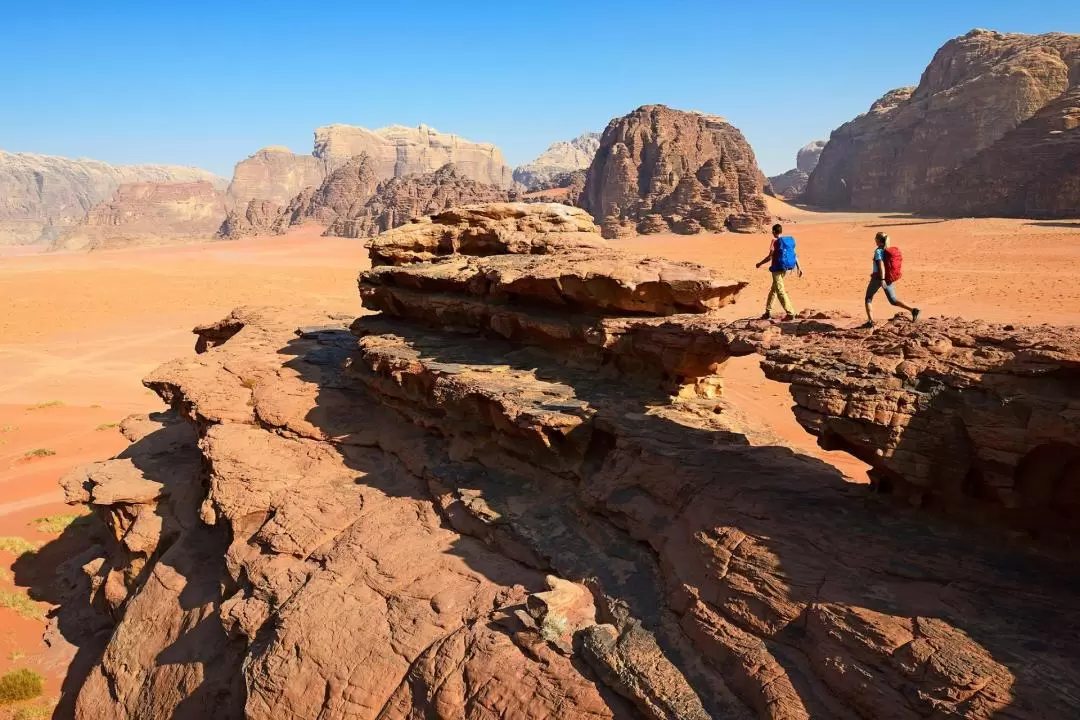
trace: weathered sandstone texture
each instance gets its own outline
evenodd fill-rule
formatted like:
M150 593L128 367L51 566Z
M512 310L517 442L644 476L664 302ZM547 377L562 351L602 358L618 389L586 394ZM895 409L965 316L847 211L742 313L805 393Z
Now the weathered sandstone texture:
M513 181L511 169L506 165L501 152L495 145L470 141L455 135L443 133L424 125L414 128L397 125L371 130L361 127L337 124L316 129L314 155L323 160L332 168L361 153L366 153L373 160L376 176L381 179L433 172L447 164L453 164L464 177L484 183L509 189Z
M366 305L384 310L379 317L299 316L281 308L243 309L197 330L199 354L162 365L144 381L175 409L168 415L124 422L132 446L118 457L72 474L63 482L70 501L92 506L108 537L66 565L68 596L55 616L61 632L80 644L88 672L69 681L58 714L74 718L372 719L601 718L701 720L712 718L1074 718L1080 708L1080 587L1075 566L880 500L817 460L794 453L715 396L671 399L665 369L678 365L692 383L736 352L793 352L808 334L837 332L822 319L783 326L723 323L704 312L657 317L673 308L706 310L722 282L705 269L682 263L673 274L597 241L581 242L592 224L569 207L500 205L458 210L456 219L410 224L373 241L374 270L359 278ZM438 268L509 259L547 262L505 294L483 274L464 284ZM1003 351L974 333L971 351L988 369L969 377L973 389L996 381L998 360L1027 362L1031 345ZM380 288L405 289L411 276L412 303L430 303L421 318ZM837 358L834 366L853 382L864 371ZM680 362L694 345L712 364ZM79 635L99 627L100 648ZM1041 372L1052 349L1030 358ZM593 270L572 259L590 252ZM402 284L381 283L393 271Z
M121 185L111 200L96 206L76 225L65 232L53 242L52 248L58 250L90 250L189 242L203 242L214 238L226 214L225 195L207 181L185 183L141 183Z
M240 209L230 210L217 233L218 239L236 239L253 236L273 234L275 224L285 209L272 201L252 200Z
M207 181L222 190L225 181L209 172L195 168L167 165L142 165L114 166L100 161L24 153L10 153L0 150L0 244L27 244L52 241L62 232L82 219L91 208L111 198L121 184L145 182L161 183Z
M767 377L790 384L798 420L827 447L847 450L872 466L871 479L883 491L901 495L913 504L990 515L1007 524L1048 535L1080 535L1080 328L1020 327L934 319L916 325L896 320L872 332L856 330L808 332L798 339L774 343L763 364Z
M273 146L261 149L235 166L232 180L228 188L229 199L235 204L242 207L254 200L266 201L284 206L303 190L319 186L327 175L327 164L318 157L293 153L287 147Z
M564 177L574 172L587 170L591 164L600 144L600 133L583 133L573 140L556 142L530 163L520 166L513 171L513 180L523 185L527 191L533 191L566 186L558 184L560 175Z
M480 203L509 202L517 193L467 178L453 165L445 165L433 173L410 175L380 182L369 198L338 214L329 225L325 234L346 237L368 237L405 224L410 221L451 208Z
M806 145L798 151L796 167L780 175L769 178L769 184L774 194L784 198L796 198L804 192L810 175L816 167L822 151L827 141L817 140Z
M769 219L763 195L765 179L743 134L720 117L671 109L661 105L648 105L610 123L602 135L600 146L589 170L580 204L590 211L608 239L638 232L676 232L685 234L757 229Z
M927 67L917 88L895 91L878 101L869 111L834 131L809 181L803 200L832 209L933 211L945 214L984 214L1058 216L1075 215L1080 203L1076 179L1077 87L1080 82L1080 36L1055 33L1035 36L976 30L946 43Z
M281 233L291 226L311 222L328 225L341 216L362 205L374 192L378 184L374 161L367 155L362 153L340 165L316 188L306 189L292 199L275 222L275 231Z

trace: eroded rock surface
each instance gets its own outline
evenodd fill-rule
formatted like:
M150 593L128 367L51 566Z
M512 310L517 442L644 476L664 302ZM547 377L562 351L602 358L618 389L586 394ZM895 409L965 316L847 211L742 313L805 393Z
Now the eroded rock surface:
M773 341L763 366L768 377L791 384L798 420L827 446L848 450L872 466L871 478L885 491L899 494L916 504L987 513L1011 524L1051 536L1061 533L1075 536L1080 526L1080 330L1072 328L1006 326L951 320L929 320L915 325L897 320L874 331L811 332L794 341Z
M584 133L573 140L556 142L530 163L520 166L513 171L513 179L524 186L527 191L533 191L559 187L557 178L567 176L572 173L588 169L600 145L600 133Z
M265 201L283 206L303 190L319 186L328 174L327 165L323 160L310 154L304 155L291 152L287 147L271 146L260 150L236 164L231 182L228 188L228 196L234 204L242 207L253 201Z
M370 197L336 216L327 229L327 234L345 237L370 237L428 215L459 206L482 203L509 202L515 194L495 185L486 184L469 178L453 165L448 164L431 173L412 175L383 181L374 189Z
M795 198L799 196L805 191L810 175L816 167L826 141L818 140L809 143L798 151L796 161L796 167L780 175L769 177L769 184L774 194L784 198Z
M121 185L111 200L93 207L78 224L66 231L52 243L52 248L59 250L94 250L190 242L204 242L214 238L226 216L225 195L208 182L199 181L188 183L141 183Z
M804 201L831 209L937 211L948 215L969 213L1007 215L1072 216L1080 205L1075 164L1076 123L1067 119L1076 115L1076 89L1080 73L1080 35L1057 33L1026 35L977 30L945 43L925 70L917 87L894 91L874 104L871 110L834 131L807 186Z
M670 109L661 105L648 105L610 123L602 135L600 145L589 171L580 204L590 211L608 239L638 232L677 232L686 234L758 229L769 219L762 191L766 181L757 165L754 154L741 132L721 117Z
M83 572L111 587L104 607L115 630L87 680L74 690L77 718L568 718L1072 718L1080 707L1080 586L1075 565L964 530L929 513L897 509L818 461L791 451L713 392L672 399L672 372L687 386L709 378L729 355L767 348L771 364L837 330L822 317L794 326L720 322L706 311L716 283L709 271L684 264L678 315L655 317L611 303L612 282L638 301L668 296L673 284L623 282L624 254L573 240L589 228L572 207L499 205L469 208L423 224L414 244L396 230L372 242L374 273L361 276L365 304L382 316L301 316L281 308L245 309L197 330L200 353L159 367L145 381L186 420L135 438L126 456L91 467L66 481L69 500L93 505L118 541L92 550ZM553 294L474 292L483 282L426 284L442 267L525 258L540 288L561 264L585 251L610 259L607 280L575 287L575 304L552 303ZM972 353L985 367L970 383L992 382L1002 360L1039 369L1068 360L1060 348L990 342L972 331ZM161 530L135 528L149 516L162 517ZM870 346L872 358L888 357L885 346ZM383 285L380 273L405 273ZM823 363L808 355L807 374Z
M0 244L26 244L52 241L84 217L91 208L110 199L122 184L142 183L182 183L205 181L213 184L216 189L223 189L225 180L198 168L167 165L111 165L100 161L25 153L10 153L0 150Z
M453 164L463 176L481 183L507 188L512 184L512 170L506 165L500 149L493 144L471 141L452 134L443 133L423 124L415 128L396 125L371 130L362 127L337 124L316 128L314 156L324 160L332 168L363 152L372 159L377 177L381 179L433 172L448 164Z

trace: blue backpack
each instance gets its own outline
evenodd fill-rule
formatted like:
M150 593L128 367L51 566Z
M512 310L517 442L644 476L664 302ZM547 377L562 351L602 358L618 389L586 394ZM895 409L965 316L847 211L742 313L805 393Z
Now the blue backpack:
M797 258L795 249L796 241L792 236L782 236L777 239L778 245L777 252L773 262L772 271L788 271L796 269L797 263Z

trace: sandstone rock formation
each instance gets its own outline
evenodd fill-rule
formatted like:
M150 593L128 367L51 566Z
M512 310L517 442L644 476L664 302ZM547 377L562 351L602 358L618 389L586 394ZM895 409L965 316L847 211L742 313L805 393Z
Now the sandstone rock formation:
M315 156L296 154L281 146L273 146L261 149L235 166L232 180L228 188L228 194L233 203L242 207L254 200L267 201L283 206L304 190L319 186L328 174L325 161Z
M834 209L934 211L952 215L968 213L1060 216L1073 214L1080 203L1080 195L1075 195L1075 163L1057 161L1059 149L1072 157L1071 123L1080 73L1080 36L1057 33L1034 36L976 30L946 43L936 54L916 88L895 91L878 101L870 111L835 130L810 180L803 200L813 204ZM1056 129L1055 137L1044 137Z
M1046 105L1030 119L1007 133L996 143L946 175L939 184L948 191L927 196L921 207L926 211L949 215L1047 218L1080 217L1080 82L1069 91Z
M839 330L808 332L796 341L775 343L763 365L767 376L790 384L799 421L828 447L847 450L872 466L871 477L881 490L900 495L915 504L969 513L979 511L1012 525L1046 535L1077 533L1080 528L1080 328L1019 328L976 322L931 320L917 324L896 321L875 331Z
M332 168L361 153L366 153L373 160L376 176L381 179L433 172L449 163L454 165L463 177L508 189L512 183L512 172L506 165L500 150L492 144L474 142L455 135L442 133L425 125L414 128L397 125L371 130L361 127L336 124L316 129L314 155L323 160Z
M806 145L798 151L796 167L780 175L769 178L769 184L774 194L784 198L795 198L804 192L810 175L816 167L826 141L818 140Z
M209 172L195 168L167 165L110 165L100 161L24 153L10 153L0 150L0 244L28 244L52 241L62 232L82 219L92 207L109 199L121 184L144 182L160 183L206 181L220 189L225 181Z
M573 172L587 170L591 164L600 145L600 133L583 133L573 140L556 142L529 164L520 166L513 171L513 180L524 185L527 191L533 191L566 186L558 184L561 177L567 177Z
M362 205L374 192L378 184L374 161L367 155L362 153L335 168L317 188L304 190L292 199L275 222L274 227L276 232L283 232L290 226L311 222L328 225L341 216Z
M516 196L514 192L466 178L455 165L445 165L433 173L406 176L380 182L368 198L337 214L330 223L325 234L346 237L368 237L405 224L411 220L452 208L479 203L508 202Z
M1073 718L1080 707L1080 597L1074 565L881 502L822 463L786 449L720 398L694 392L672 400L671 386L700 386L730 355L768 347L772 364L792 373L775 353L796 352L806 332L829 330L823 321L806 321L794 337L768 324L725 324L703 311L742 287L699 266L648 259L607 248L583 214L559 204L480 206L392 231L372 242L374 270L360 274L361 295L382 317L298 317L283 309L243 309L197 330L200 354L163 365L144 381L173 407L173 415L125 422L130 449L64 479L68 499L92 506L110 535L67 564L68 594L56 616L61 631L82 644L90 672L70 683L57 712L77 718L323 718L656 718ZM1006 384L1069 358L1022 329L1002 330L1000 346L972 334L972 352L938 356L970 364L969 390L998 383L998 361L1020 364ZM865 367L845 364L854 349L811 364L833 368L855 383ZM1062 391L1038 374L1028 377L1023 392ZM103 649L79 639L80 631L103 626ZM988 403L979 407L989 422L1013 411ZM94 623L85 617L88 603L104 611ZM884 344L866 349L872 358L889 355Z
M53 242L52 250L98 250L134 246L206 241L214 238L226 214L225 195L207 181L185 183L138 183L121 185L112 199L91 209L84 219Z
M252 200L241 209L230 210L215 236L221 239L236 239L253 236L273 234L276 223L283 213L284 209L272 201Z
M758 168L751 148L739 131L720 117L670 109L661 105L649 105L612 121L604 131L595 159L589 169L581 203L601 225L605 237L612 238L635 232L678 232L683 234L756 229L769 220L762 191L766 180Z

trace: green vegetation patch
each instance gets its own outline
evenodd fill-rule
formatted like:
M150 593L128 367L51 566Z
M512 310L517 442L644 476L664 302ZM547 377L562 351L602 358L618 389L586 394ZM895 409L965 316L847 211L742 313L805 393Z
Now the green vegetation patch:
M56 451L48 448L35 448L24 453L24 458L36 458L47 457L56 455Z
M25 538L14 536L0 536L0 551L6 551L17 556L38 551L38 546Z
M55 709L55 703L47 705L30 705L17 708L12 715L12 720L47 720L52 717Z
M61 533L81 515L73 514L56 514L34 519L30 524L40 532L47 533Z
M10 672L0 677L0 704L8 704L25 700L29 700L40 696L43 691L43 677L38 673L25 668Z
M42 618L43 614L40 608L29 597L17 591L0 590L0 608L4 608L12 610L22 616L31 619L38 619Z
M37 410L60 406L64 404L62 401L56 400L52 400L26 407L27 410Z
M103 431L119 427L119 423L113 422L111 423L104 423L98 426L94 429L97 431Z

